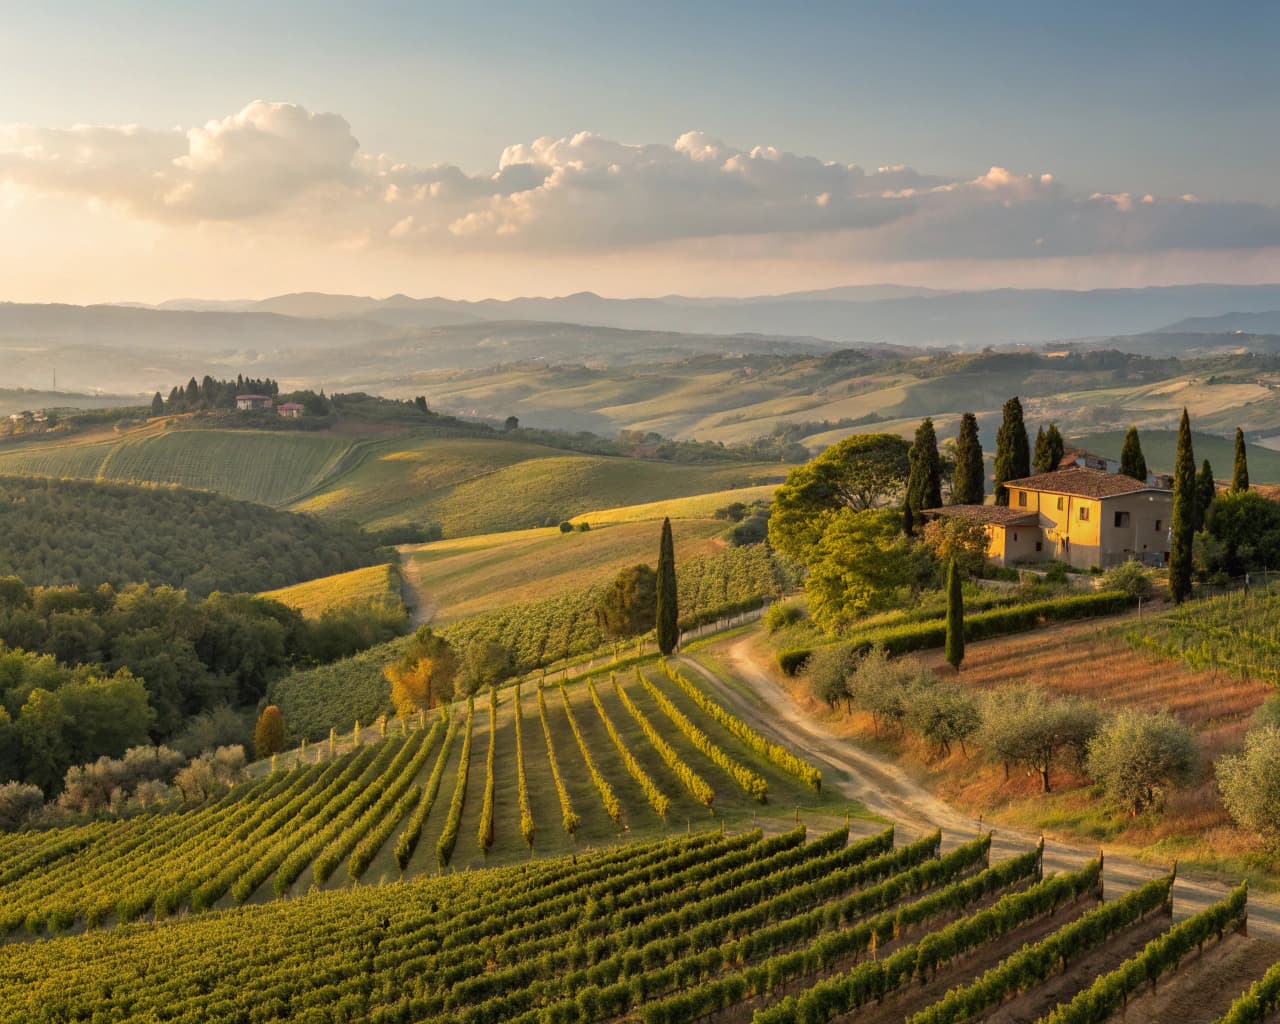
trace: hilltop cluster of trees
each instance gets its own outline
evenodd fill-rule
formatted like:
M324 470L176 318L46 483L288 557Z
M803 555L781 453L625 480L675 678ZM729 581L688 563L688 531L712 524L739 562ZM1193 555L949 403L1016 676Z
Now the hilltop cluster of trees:
M238 375L235 380L220 380L206 374L199 382L192 376L185 386L177 385L172 387L166 399L157 392L152 401L153 414L206 411L217 409L235 409L237 395L250 394L261 395L273 398L279 395L279 383L271 378L254 379ZM157 398L162 403L157 410Z
M168 487L151 487L81 481L4 477L0 479L0 574L15 574L30 584L93 587L104 582L117 587L136 582L179 586L202 598L214 591L258 592L383 562L376 539L351 526L283 512L213 494Z
M0 777L32 782L49 793L60 785L66 768L102 756L120 756L132 745L180 740L188 730L218 731L208 719L222 709L257 705L272 681L295 667L340 658L397 635L404 627L404 614L381 606L338 608L313 621L277 602L245 594L216 594L199 601L180 590L137 583L118 592L106 584L95 589L28 587L15 577L0 578L0 719L13 743L0 742L11 760L0 760Z

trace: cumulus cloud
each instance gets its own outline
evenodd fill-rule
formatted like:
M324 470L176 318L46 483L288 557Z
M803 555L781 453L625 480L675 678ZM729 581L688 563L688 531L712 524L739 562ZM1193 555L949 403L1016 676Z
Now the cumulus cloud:
M735 252L808 244L847 258L907 260L1070 256L1211 248L1241 248L1280 245L1280 211L1271 207L1122 192L1075 194L1050 174L1018 172L995 165L976 177L930 175L902 165L863 167L788 152L766 144L743 150L701 131L688 131L670 143L629 145L589 132L512 144L502 151L491 174L470 174L451 164L420 166L361 150L349 123L336 113L312 113L295 104L255 101L237 113L189 130L158 131L133 125L54 129L23 125L0 127L0 181L20 190L81 197L120 208L139 219L173 224L210 222L306 232L348 247L425 247L441 251L614 251L656 244L705 245L717 239Z

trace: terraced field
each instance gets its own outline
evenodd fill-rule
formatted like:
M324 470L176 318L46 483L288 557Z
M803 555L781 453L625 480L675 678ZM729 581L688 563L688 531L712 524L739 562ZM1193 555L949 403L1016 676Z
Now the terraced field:
M394 565L385 563L331 576L323 577L280 589L264 592L260 596L278 601L301 612L306 618L320 617L326 610L349 604L382 601L394 604L401 602L399 569Z

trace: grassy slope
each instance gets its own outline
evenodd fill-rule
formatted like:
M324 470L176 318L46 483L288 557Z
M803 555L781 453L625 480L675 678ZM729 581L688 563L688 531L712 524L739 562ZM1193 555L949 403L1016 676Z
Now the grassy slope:
M438 522L449 537L550 525L592 510L779 480L788 468L777 464L686 465L574 454L531 444L501 440L415 438L379 442L370 446L361 463L332 479L323 488L294 505L295 510L351 518L376 528L409 522Z
M163 483L216 491L230 497L278 506L313 486L331 472L352 444L349 438L329 434L238 430L182 430L166 432L150 425L110 441L71 439L60 443L19 445L0 449L0 474L97 479L128 483Z
M561 534L558 527L480 536L407 548L406 576L419 594L419 607L431 607L440 623L522 601L535 600L607 581L622 568L641 562L656 564L659 535L657 525L651 521L618 524L580 533ZM714 553L724 545L718 539L727 526L723 521L704 519L677 520L673 525L678 560Z
M260 595L280 602L298 610L306 617L317 617L330 608L356 602L365 602L383 599L392 602L400 601L399 577L391 563L367 567L340 574L308 581L288 587L266 592Z

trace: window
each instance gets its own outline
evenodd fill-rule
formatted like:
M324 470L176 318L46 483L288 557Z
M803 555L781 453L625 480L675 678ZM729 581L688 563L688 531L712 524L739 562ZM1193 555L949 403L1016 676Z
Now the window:
M1123 511L1117 510L1114 514L1114 526L1118 528L1128 526L1130 521L1130 515L1128 511Z
M1156 518L1154 525L1155 531L1159 532L1162 528L1162 520Z
M1018 539L1018 535L1016 531L1013 534L1013 540L1016 542Z
M1078 517L1080 521L1089 521L1089 507L1086 505L1082 505L1079 510Z
M1057 510L1062 511L1064 508L1064 499L1061 495L1057 499Z
M1041 552L1043 549L1043 541L1036 541L1035 548L1036 552Z
M1018 491L1018 504L1022 507L1026 507L1027 503L1027 492L1023 491Z

